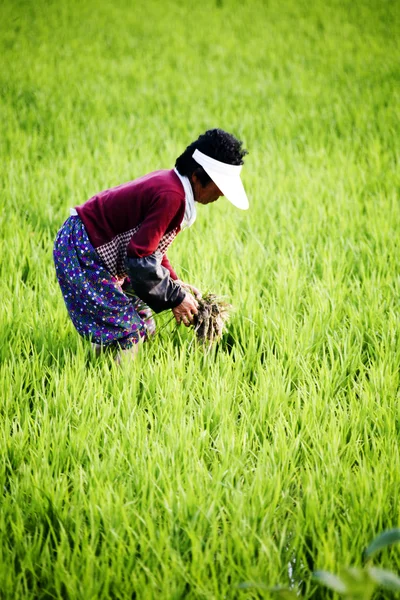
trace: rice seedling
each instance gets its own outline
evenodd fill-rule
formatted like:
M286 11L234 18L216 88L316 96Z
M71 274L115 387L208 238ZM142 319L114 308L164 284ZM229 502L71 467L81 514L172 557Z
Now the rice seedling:
M231 305L222 299L218 298L215 294L208 293L198 299L198 313L194 316L193 327L197 338L200 342L209 346L221 339L225 325L229 317L230 310L232 309Z
M342 597L354 600L370 600L379 587L387 594L400 591L400 577L393 572L367 564L363 568L357 567L342 568L340 576L322 570L314 572L312 576L314 581ZM239 585L237 589L255 589L262 595L267 594L279 600L293 600L302 597L300 582L293 582L290 587L276 585L272 587L264 583L243 582ZM393 529L382 533L370 543L364 554L366 561L370 560L373 554L400 541L400 529Z
M116 598L252 599L290 593L317 600L339 597L311 577L317 571L340 575L343 564L365 569L361 551L379 532L398 527L400 498L399 405L400 371L399 231L399 3L366 0L335 2L205 0L202 4L155 0L139 3L96 0L59 2L3 0L0 9L0 159L0 457L0 597L5 600ZM195 226L181 232L167 254L181 279L226 299L234 306L218 344L196 344L194 328L176 327L170 313L160 315L153 343L143 345L135 360L119 366L106 354L97 358L69 323L52 264L52 241L70 209L98 192L159 168L172 168L175 158L197 134L214 125L235 133L249 150L242 173L250 204L249 211L237 211L223 199L199 209ZM398 545L374 555L374 568L400 573ZM239 587L242 582L260 582L266 587Z

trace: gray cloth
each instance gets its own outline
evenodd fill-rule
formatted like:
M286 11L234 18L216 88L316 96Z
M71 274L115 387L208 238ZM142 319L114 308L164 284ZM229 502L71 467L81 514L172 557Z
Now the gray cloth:
M125 261L126 270L136 295L148 305L154 312L158 313L168 309L174 308L182 302L186 294L182 289L178 283L171 279L169 271L161 265L158 254L152 254L152 255L140 258L127 257Z

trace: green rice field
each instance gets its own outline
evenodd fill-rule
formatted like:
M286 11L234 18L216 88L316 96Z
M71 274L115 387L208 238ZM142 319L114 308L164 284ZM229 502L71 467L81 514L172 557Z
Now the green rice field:
M400 168L400 3L396 0L204 0L200 2L169 0L64 0L3 0L0 4L0 340L0 599L140 600L297 598L336 599L340 596L319 584L312 573L363 566L363 551L377 534L400 526ZM52 257L53 239L72 208L97 192L160 168L172 168L176 157L206 129L222 127L241 139L248 150L242 177L251 203L248 211L237 210L223 198L211 206L200 206L195 225L177 237L167 256L182 279L223 297L235 307L221 342L208 353L194 341L193 331L173 325L171 311L157 316L159 334L142 348L136 360L117 365L109 355L94 358L89 343L79 337L68 317L55 275ZM375 555L372 564L400 574L400 545L395 545ZM374 599L398 598L395 592L376 588Z

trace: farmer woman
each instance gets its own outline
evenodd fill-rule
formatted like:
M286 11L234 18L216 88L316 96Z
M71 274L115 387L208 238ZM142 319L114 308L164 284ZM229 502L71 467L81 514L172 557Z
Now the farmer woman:
M215 201L223 194L233 204L242 209L248 208L248 202L240 177L240 173L246 151L234 136L218 128L207 131L188 147L177 160L173 170L160 170L97 194L85 203L71 210L71 214L57 234L54 249L55 268L67 309L74 325L81 335L90 339L98 350L109 347L130 353L134 352L139 342L146 339L155 329L150 309L157 313L171 308L178 324L190 325L197 310L198 289L179 280L166 255L167 249L179 232L192 225L196 218L196 202L205 205Z

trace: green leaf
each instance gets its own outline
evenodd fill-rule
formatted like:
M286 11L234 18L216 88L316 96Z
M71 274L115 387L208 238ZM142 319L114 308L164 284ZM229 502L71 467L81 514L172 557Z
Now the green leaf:
M374 553L390 545L395 543L400 542L400 529L396 528L396 529L387 530L374 539L370 545L367 548L365 552L365 556L368 560Z
M356 585L362 585L369 580L369 576L365 569L360 568L356 567L350 567L344 568L341 572L341 577L348 588L352 588Z
M390 571L374 567L370 567L368 570L370 576L375 582L389 590L396 591L400 591L400 577L394 573Z
M348 591L347 587L343 580L337 576L326 571L317 571L313 573L313 578L320 583L324 585L330 589L340 594L346 594Z
M242 582L236 587L239 589L254 589L265 590L273 594L280 600L298 600L298 595L294 591L287 587L283 587L279 586L271 587L263 583L251 582Z
M264 589L266 590L270 589L266 584L262 583L247 581L248 582L243 582L237 585L238 590L239 589Z
M347 595L352 598L356 598L364 600L368 600L372 597L376 587L376 582L371 577L369 573L366 569L355 567L349 567L342 570L340 574L347 588Z
M268 590L273 594L280 600L298 600L298 596L294 591L289 588L282 587L278 586L271 588Z

